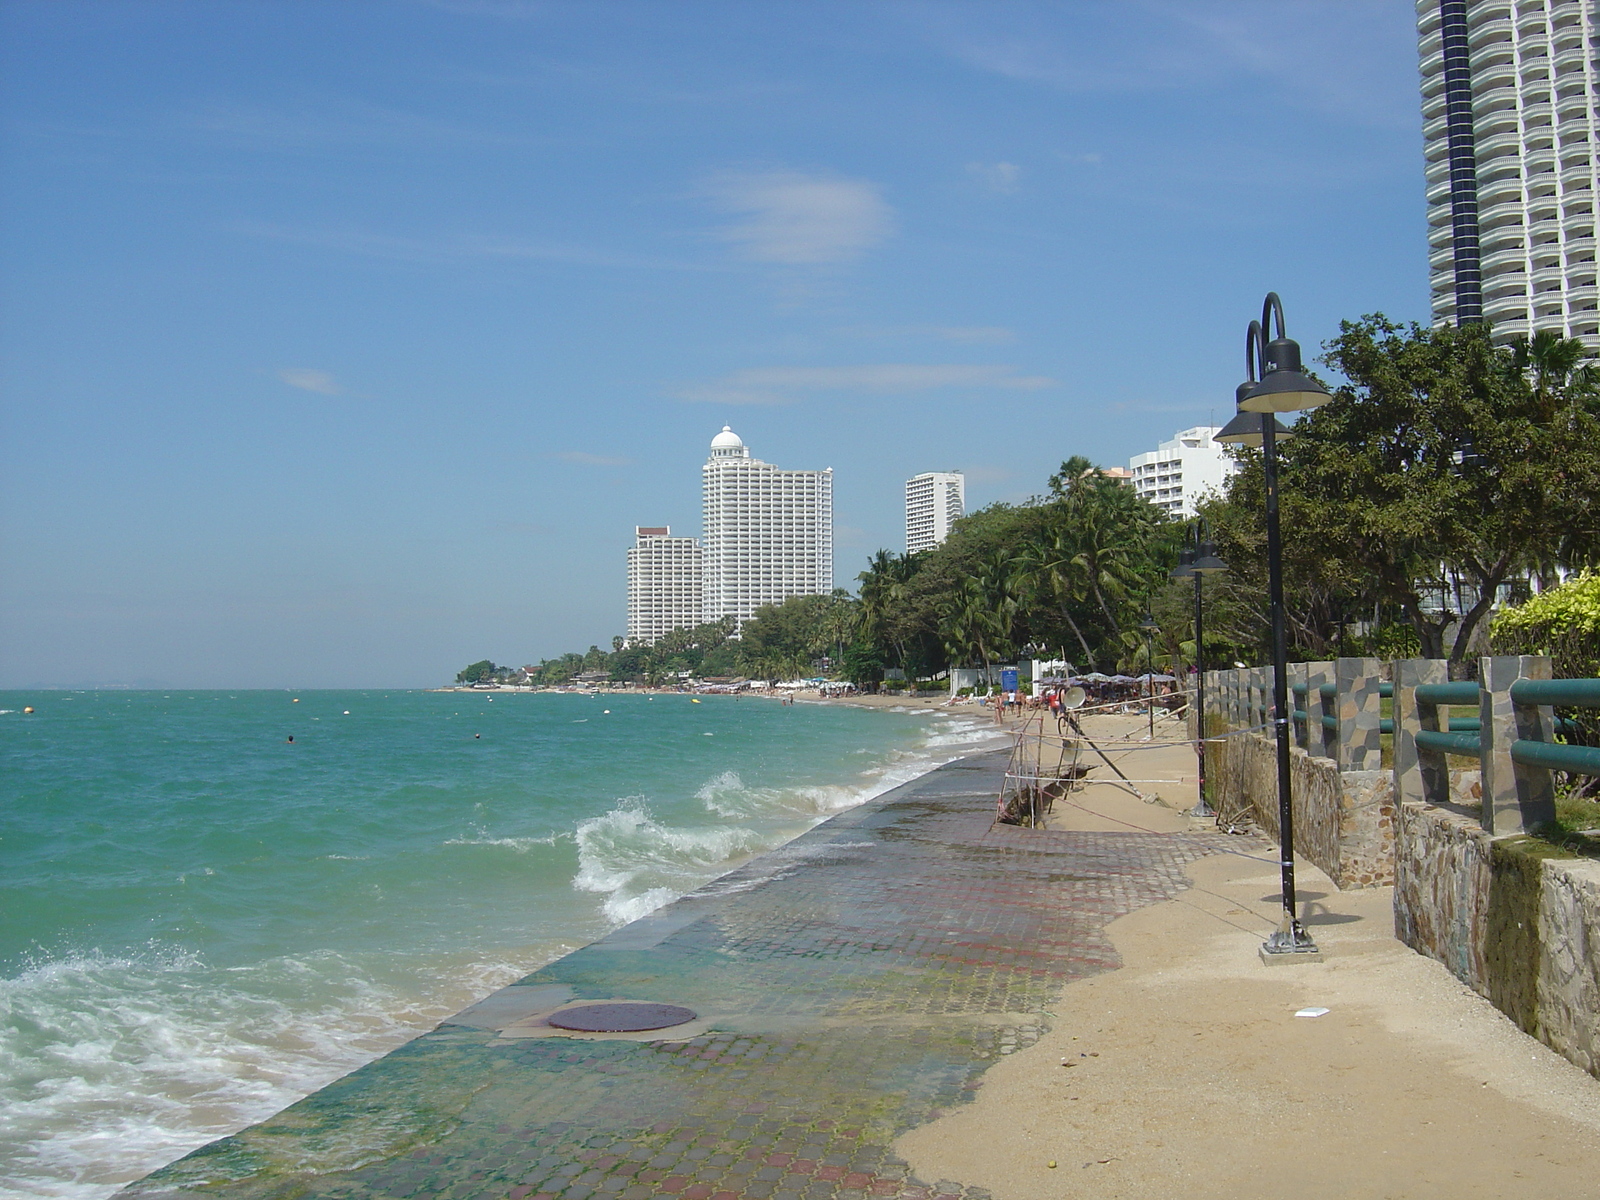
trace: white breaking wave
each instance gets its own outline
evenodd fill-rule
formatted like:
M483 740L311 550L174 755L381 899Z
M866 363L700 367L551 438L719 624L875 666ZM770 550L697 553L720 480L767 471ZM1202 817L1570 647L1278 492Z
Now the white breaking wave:
M756 855L775 850L831 816L872 799L974 749L1005 741L1006 735L985 721L941 714L938 723L924 733L918 749L892 752L884 762L859 774L857 783L779 787L750 786L737 771L720 771L694 793L703 811L719 821L702 827L671 826L656 820L645 797L625 797L608 813L578 822L575 831L580 866L571 884L576 890L602 894L601 912L614 926L633 921L733 870ZM783 870L793 869L797 861L786 861Z
M606 814L578 822L576 833L580 865L572 885L579 890L607 894L603 906L605 917L616 925L638 918L728 869L730 864L764 848L760 830L728 825L699 829L666 826L656 821L640 798L628 798Z
M155 946L137 955L110 955L91 950L38 961L0 982L0 1158L5 1163L3 1194L68 1200L96 1200L204 1142L258 1121L416 1035L478 996L512 981L568 947L531 951L520 961L429 963L408 978L404 992L373 979L359 965L333 952L269 960L252 966L218 969L194 954Z

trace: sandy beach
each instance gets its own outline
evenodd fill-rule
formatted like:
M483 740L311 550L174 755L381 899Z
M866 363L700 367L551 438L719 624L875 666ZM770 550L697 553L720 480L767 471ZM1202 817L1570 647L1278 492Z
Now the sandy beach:
M975 1102L903 1137L896 1146L924 1180L983 1179L1000 1200L1288 1197L1572 1197L1600 1195L1600 1082L1526 1035L1434 961L1416 954L1393 937L1390 888L1340 893L1311 863L1296 865L1305 919L1326 961L1268 969L1255 952L1276 921L1278 876L1272 845L1239 837L1235 853L1204 858L1187 869L1194 886L1179 897L1120 918L1108 928L1123 967L1064 989L1050 1034L988 1072ZM1197 824L1177 809L1193 803L1194 756L1187 746L1114 754L1130 777L1178 779L1155 804L1098 781L1057 803L1053 828L1184 831ZM1095 739L1144 738L1144 722L1125 717L1088 717L1084 727ZM1179 732L1170 719L1157 725L1158 740ZM1296 1017L1309 1006L1330 1010L1320 1017Z

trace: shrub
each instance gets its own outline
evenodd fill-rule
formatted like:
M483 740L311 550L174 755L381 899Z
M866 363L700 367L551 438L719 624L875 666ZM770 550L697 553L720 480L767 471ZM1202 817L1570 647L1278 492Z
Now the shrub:
M1524 603L1504 609L1494 618L1490 632L1491 647L1496 654L1548 655L1552 660L1556 678L1589 678L1600 674L1600 575L1587 570L1557 587L1534 596Z
M1504 655L1544 655L1550 657L1555 678L1589 678L1600 676L1600 576L1587 570L1521 604L1501 610L1489 628L1492 653ZM1574 727L1565 740L1591 746L1600 745L1600 710L1560 708L1556 713L1572 722ZM1569 782L1581 791L1593 790L1594 780L1573 777Z

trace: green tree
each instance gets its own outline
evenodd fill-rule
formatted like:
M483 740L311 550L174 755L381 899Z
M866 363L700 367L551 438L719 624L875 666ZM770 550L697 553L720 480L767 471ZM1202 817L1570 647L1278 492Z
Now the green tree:
M857 602L840 590L828 595L791 596L780 604L763 606L742 627L737 649L737 660L741 669L752 675L772 679L800 677L811 673L816 659L836 655L851 639Z
M491 661L486 659L479 661L468 666L458 673L455 680L459 684L469 684L492 679L500 669Z
M1331 625L1330 612L1343 595L1398 609L1416 631L1423 656L1448 657L1458 668L1502 584L1520 574L1592 561L1598 544L1596 494L1600 492L1600 437L1592 382L1580 364L1583 352L1559 339L1537 338L1521 350L1495 347L1486 327L1401 327L1379 315L1344 323L1323 359L1346 378L1330 403L1310 413L1283 448L1280 492L1289 572L1294 577L1291 621L1302 644ZM1218 529L1229 538L1226 554L1242 578L1263 578L1259 452L1244 452L1245 470L1230 483L1230 512L1216 512Z

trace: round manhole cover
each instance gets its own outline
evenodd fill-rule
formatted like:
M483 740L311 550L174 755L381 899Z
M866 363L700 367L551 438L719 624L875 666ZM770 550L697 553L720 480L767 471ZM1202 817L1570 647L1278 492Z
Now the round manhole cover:
M565 1009L547 1018L548 1024L558 1028L584 1032L642 1032L676 1026L695 1019L698 1015L690 1009L668 1004L640 1002L613 1002L582 1005Z

